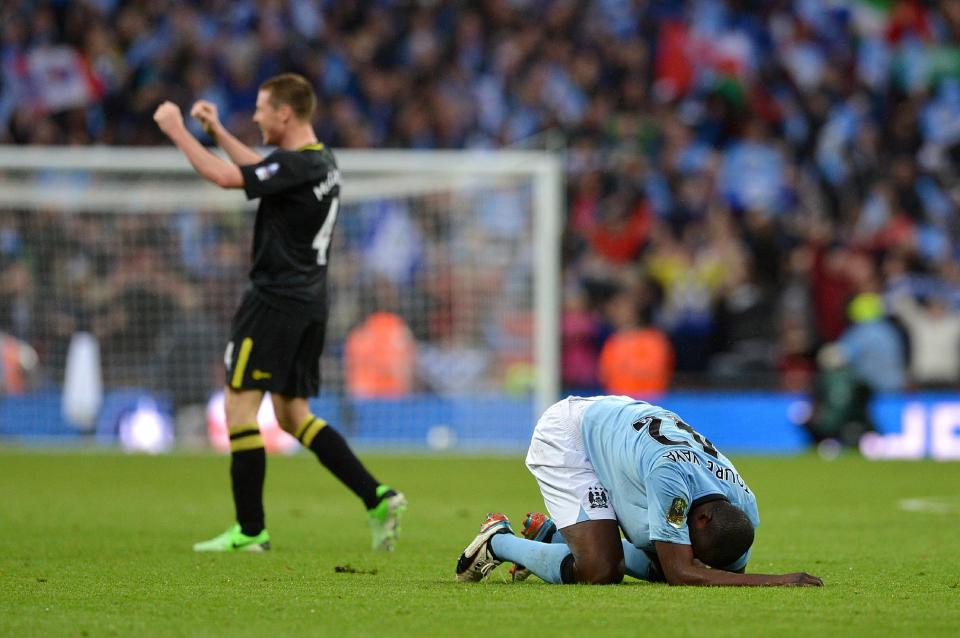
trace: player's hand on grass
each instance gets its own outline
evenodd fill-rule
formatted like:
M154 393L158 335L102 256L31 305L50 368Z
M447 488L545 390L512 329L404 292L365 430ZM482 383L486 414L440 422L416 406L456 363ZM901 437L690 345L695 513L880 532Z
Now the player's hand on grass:
M822 587L823 583L822 579L813 575L803 572L785 574L786 582L783 584L790 586L805 586Z
M216 139L216 128L219 124L219 118L217 106L212 102L205 100L198 100L191 109L190 115L201 124L205 132L212 138Z
M158 106L154 114L154 120L162 131L169 136L174 131L183 126L183 118L180 108L171 101L165 101Z

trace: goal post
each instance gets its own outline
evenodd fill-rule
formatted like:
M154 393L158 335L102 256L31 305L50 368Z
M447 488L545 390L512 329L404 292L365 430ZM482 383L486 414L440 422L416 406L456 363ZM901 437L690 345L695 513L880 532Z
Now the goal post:
M533 151L471 151L341 150L336 153L344 184L330 264L331 316L323 365L322 399L337 400L336 412L371 412L370 422L395 420L398 409L408 424L420 413L444 435L468 445L515 447L529 432L537 413L559 397L560 251L564 170L558 155ZM30 388L62 391L66 332L87 330L99 336L106 392L130 386L155 386L146 348L191 353L220 349L229 314L246 279L254 206L239 191L223 191L199 178L177 149L101 147L0 147L0 280L23 282L0 289L0 333L18 334L39 352L39 370ZM385 306L407 323L418 352L412 383L401 395L371 396L355 388L343 370L355 350L346 342L365 316ZM4 410L19 404L17 419L30 412L30 391L17 396L0 389L0 436ZM176 387L177 370L210 365L208 353L201 362L173 357L166 375ZM401 434L387 430L365 436L370 443L405 442ZM480 395L489 401L476 414L464 417L466 401ZM177 315L179 308L199 308L205 320L197 323ZM131 281L142 282L129 300L116 291ZM496 409L497 399L516 408L502 415ZM206 391L216 391L215 373L202 377L211 380ZM505 428L502 420L515 421L522 410L524 421ZM161 272L169 267L184 274L180 279ZM152 312L147 328L136 322ZM25 311L35 325L22 326ZM493 434L482 435L485 422ZM163 335L149 334L158 325Z

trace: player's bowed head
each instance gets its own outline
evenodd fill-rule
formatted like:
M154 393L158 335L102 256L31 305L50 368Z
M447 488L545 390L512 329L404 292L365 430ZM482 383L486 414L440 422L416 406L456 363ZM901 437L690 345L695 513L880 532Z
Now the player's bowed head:
M746 513L725 500L718 499L700 504L689 512L688 523L693 554L703 563L714 568L722 568L737 561L753 544L755 532L750 520Z

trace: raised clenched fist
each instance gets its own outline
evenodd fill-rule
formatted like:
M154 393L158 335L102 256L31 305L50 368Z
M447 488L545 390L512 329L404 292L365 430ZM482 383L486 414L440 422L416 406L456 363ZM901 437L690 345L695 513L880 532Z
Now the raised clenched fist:
M162 131L168 135L178 127L183 127L183 120L180 108L172 102L168 101L164 101L157 108L153 116L154 120Z
M219 123L219 119L218 110L215 104L206 100L198 100L191 109L190 115L200 123L208 135L215 138L215 128Z

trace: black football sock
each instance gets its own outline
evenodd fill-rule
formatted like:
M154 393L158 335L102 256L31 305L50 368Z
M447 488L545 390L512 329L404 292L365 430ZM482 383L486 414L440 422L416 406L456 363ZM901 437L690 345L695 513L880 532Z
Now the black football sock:
M265 478L266 456L262 438L257 425L243 425L229 429L231 449L231 464L230 469L233 495L237 520L243 533L248 536L255 536L264 529L263 488Z
M301 444L311 450L325 467L360 498L367 509L374 508L383 497L388 496L389 492L377 494L379 484L354 454L343 437L323 420L312 415L297 428L295 434Z
M574 556L571 554L564 558L561 564L560 575L561 573L561 582L564 584L576 584L576 578L574 572L574 565L575 563Z

